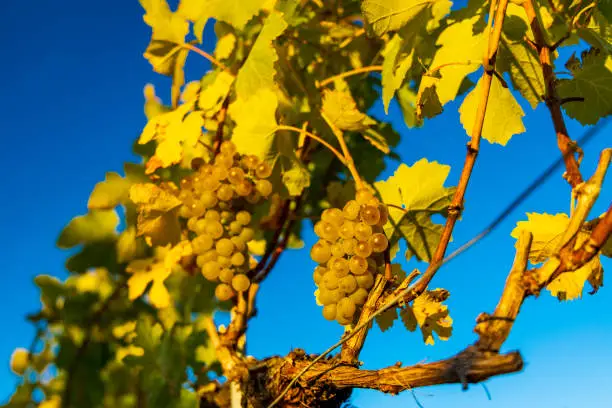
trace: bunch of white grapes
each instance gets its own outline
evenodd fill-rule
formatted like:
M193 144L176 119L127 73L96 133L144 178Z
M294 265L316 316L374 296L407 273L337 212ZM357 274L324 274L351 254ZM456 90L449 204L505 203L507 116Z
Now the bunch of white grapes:
M205 278L214 282L219 282L215 290L216 297L222 301L232 298L236 292L247 291L251 282L247 275L250 265L247 244L254 236L254 231L251 225L251 206L268 197L272 192L273 186L267 179L272 173L271 166L252 155L241 155L237 153L235 145L228 140L220 145L220 151L211 163L204 164L194 174L182 179L179 197L183 203L179 215L187 219L187 228L196 235L191 241L197 264Z
M333 208L324 210L320 221L315 224L314 231L320 239L313 246L310 254L312 259L320 265L315 268L313 277L317 287L317 302L323 305L323 316L328 320L335 320L342 325L348 325L354 321L358 312L367 299L369 291L374 283L375 276L384 266L384 252L390 244L383 232L383 227L389 218L386 206L378 201L371 192L365 189L361 189L356 192L355 199L348 202L343 209Z

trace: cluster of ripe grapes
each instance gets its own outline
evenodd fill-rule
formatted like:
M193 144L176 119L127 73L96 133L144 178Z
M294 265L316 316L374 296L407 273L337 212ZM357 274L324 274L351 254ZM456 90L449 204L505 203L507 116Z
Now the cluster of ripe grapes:
M215 290L216 297L222 301L232 298L236 292L246 291L251 283L247 273L250 268L250 260L246 244L254 237L254 230L251 226L251 217L250 206L256 204L267 197L272 193L273 185L266 179L272 174L272 169L268 163L259 160L256 156L237 154L235 145L228 140L220 145L220 151L211 163L204 164L193 174L181 180L179 198L183 202L179 215L187 220L187 228L195 234L191 241L197 264L205 278L213 282L219 282Z
M320 221L316 223L314 229L316 234L320 239L311 249L311 258L320 265L315 268L313 278L318 287L317 300L323 307L323 316L328 320L335 320L342 325L349 325L358 316L357 312L366 301L369 289L373 286L375 276L384 265L383 253L389 244L382 227L389 220L386 206L378 201L370 191L361 189L356 192L355 199L348 202L342 210L335 208L326 209L322 214Z

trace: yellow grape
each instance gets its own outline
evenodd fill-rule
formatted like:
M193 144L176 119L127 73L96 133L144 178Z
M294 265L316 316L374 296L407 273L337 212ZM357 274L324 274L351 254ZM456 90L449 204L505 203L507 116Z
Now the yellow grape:
M376 233L371 236L371 237L369 241L373 251L377 253L380 253L386 250L388 246L388 240L384 234L380 233Z
M342 211L337 208L330 208L325 210L324 210L321 216L322 220L331 224L339 228L344 222L344 217Z
M228 228L230 235L238 235L242 231L243 227L239 222L235 220L230 223Z
M215 165L228 169L231 168L234 163L233 155L224 154L220 154L216 156L214 161Z
M236 215L236 221L240 223L241 225L246 226L251 222L251 216L249 212L244 210L239 212Z
M26 371L30 362L30 355L29 351L23 348L18 348L13 351L11 356L10 363L10 367L13 372L18 375L23 375Z
M335 294L339 291L332 291L327 289L323 287L320 287L319 290L318 301L324 305L335 304L336 302L336 296Z
M232 288L239 292L243 292L247 290L248 289L250 285L250 281L248 277L246 275L242 274L238 274L233 277L232 282Z
M204 218L205 220L220 221L221 217L220 213L218 211L214 210L208 210L205 215Z
M237 167L232 167L228 172L228 181L232 184L236 185L240 183L245 179L245 175L243 170L241 168Z
M239 236L235 236L230 238L231 241L237 249L239 251L244 251L246 248L246 243L244 239L241 237Z
M234 296L234 292L231 287L227 284L225 283L220 283L215 289L215 295L219 301L224 301L228 300Z
M356 306L354 301L347 297L343 297L337 304L337 315L338 315L345 319L352 320L353 317L356 311Z
M361 241L367 241L370 237L372 234L372 230L371 226L363 222L359 222L361 223L356 224L354 231L355 235L356 238Z
M207 279L211 281L216 281L219 276L221 270L221 266L218 262L214 261L210 261L205 264L202 267L201 271L203 276Z
M330 223L324 222L324 224L322 228L323 238L327 240L328 241L333 242L337 240L339 236L338 232L338 228Z
M378 208L370 205L366 205L361 208L360 212L360 216L363 222L371 226L377 225L380 220L380 214Z
M349 266L350 272L351 272L355 275L361 275L365 273L368 269L368 263L365 258L358 256L353 256L349 261Z
M361 205L366 204L371 200L375 198L374 196L369 190L365 189L358 189L355 196L355 201L359 204Z
M231 257L231 264L235 266L241 266L245 264L246 260L246 259L243 253L239 252L235 252Z
M222 181L226 179L228 175L228 170L224 167L218 166L216 166L212 168L211 175L217 179L218 180Z
M201 193L200 199L203 205L208 209L212 208L217 204L218 200L214 192L206 190Z
M230 141L224 141L220 146L220 152L227 156L233 156L236 152L236 148L234 144Z
M341 242L336 242L331 246L331 250L332 256L337 257L343 257L345 254L344 248Z
M207 223L205 229L206 233L208 233L212 238L217 239L218 239L223 235L224 231L223 225L218 221L211 220L207 220Z
M257 156L253 155L246 155L242 157L241 164L250 170L255 170L259 164L259 159Z
M325 267L317 266L314 271L313 274L313 279L315 283L319 286L321 281L327 270Z
M222 238L216 242L215 247L216 250L219 255L227 257L231 256L234 251L235 248L231 240L227 238Z
M211 261L216 261L218 257L218 255L214 249L210 249L212 250L207 251L201 255L202 257L202 261L205 263Z
M366 289L362 288L358 288L357 290L350 295L349 296L350 299L358 306L364 305L366 301L368 296L368 292Z
M357 288L358 287L356 279L353 275L349 274L339 279L338 285L339 289L347 294L350 294L354 292Z
M388 222L388 218L389 214L386 205L382 204L378 204L378 207L380 215L380 219L378 224L379 226L383 226Z
M336 312L337 308L336 304L328 304L323 307L323 312L322 310L323 317L327 320L332 321L336 319Z
M243 180L239 183L234 186L235 191L238 195L242 197L246 197L250 195L253 191L253 187L254 187L251 181L244 179L246 180Z
M262 195L260 196L267 197L271 194L273 190L273 186L271 182L267 180L263 179L256 181L255 187L258 193Z
M313 246L310 253L311 258L317 263L322 264L326 262L330 259L331 255L331 246L326 241L321 240L316 243Z
M222 201L229 201L233 198L234 192L233 188L230 185L226 184L222 184L217 191L217 198Z
M265 162L262 162L256 167L255 172L256 176L261 179L265 179L269 177L272 173L272 168L269 164Z
M213 245L213 240L211 236L207 235L200 235L192 240L192 246L194 253L198 254L202 254L211 249Z
M204 177L201 183L201 185L204 190L211 191L216 191L222 183L216 178L211 175Z
M343 211L343 217L348 220L355 220L359 217L360 206L358 202L354 200L349 200L345 205L342 211Z
M349 263L346 259L342 258L335 258L330 266L331 271L333 271L338 278L346 276L349 272Z
M372 252L372 248L368 241L359 241L355 248L355 253L356 255L361 257L366 258L370 256Z
M340 237L344 239L349 239L353 237L354 235L355 223L347 220L340 226L339 233Z
M196 231L196 225L199 219L198 217L190 217L187 222L187 228L191 231Z
M234 276L234 272L231 269L227 268L223 268L219 273L219 279L223 282L227 283L231 283L232 280Z
M343 240L342 244L344 250L347 255L353 255L354 253L355 248L358 242L356 239L352 238L351 239L347 239Z
M362 275L359 275L355 277L358 285L360 288L369 289L373 286L374 282L374 278L372 273L369 271Z
M337 277L334 273L329 271L329 272L325 273L321 281L321 286L329 290L333 290L338 288L339 284L339 281Z
M191 215L196 217L200 217L204 214L206 210L206 206L204 204L201 200L198 200L193 202L190 209L191 211Z
M255 233L253 229L251 228L245 227L240 234L239 237L246 242L247 242L253 239Z

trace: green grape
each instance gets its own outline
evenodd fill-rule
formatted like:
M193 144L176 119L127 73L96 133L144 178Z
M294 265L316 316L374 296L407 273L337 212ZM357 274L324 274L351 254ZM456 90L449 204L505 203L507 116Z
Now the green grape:
M369 205L366 205L361 208L360 212L360 216L363 222L371 226L379 224L380 218L380 213L377 207Z
M235 185L234 186L234 187L236 194L242 197L246 197L250 195L253 191L253 185L251 181L245 179L239 183Z
M349 261L349 270L355 275L361 275L367 272L368 268L368 263L365 258L358 256L353 256Z
M255 232L252 228L246 227L245 226L239 236L239 237L246 242L248 242L252 240L255 234Z
M211 236L207 235L200 235L192 240L192 244L193 252L197 254L202 254L211 249L213 245L213 240Z
M265 162L261 162L256 168L255 171L256 176L261 179L265 179L269 177L270 176L272 172L272 168L269 164Z
M214 192L212 191L206 190L201 193L201 194L200 198L203 205L208 209L212 208L217 204L218 200Z
M369 190L365 189L358 189L356 193L355 198L356 202L360 205L362 205L366 204L371 200L375 198L374 196Z
M358 256L365 258L369 257L372 253L372 248L368 241L359 241L356 247L355 248L355 254Z
M338 288L339 286L339 281L337 277L333 272L329 271L323 275L321 282L321 286L329 290L333 290Z
M343 217L348 220L355 220L358 218L360 209L360 205L354 200L349 200L345 205L342 211L343 211Z
M246 260L246 259L243 253L239 252L235 252L231 257L231 264L235 266L241 266L245 264Z
M230 258L226 256L219 255L217 258L217 262L224 268L226 267L230 267L232 265L231 262L231 258Z
M220 152L224 154L229 156L233 156L236 152L236 148L232 141L223 141L220 146Z
M191 231L196 231L196 225L199 219L198 217L190 217L187 222L187 228Z
M218 239L223 235L224 231L223 225L218 221L212 220L206 220L206 224L205 229L206 233L207 233L212 236L213 239Z
M374 282L374 278L372 273L369 270L367 273L355 277L358 285L360 288L369 289L373 286Z
M263 179L256 181L255 187L257 191L257 192L262 195L260 196L267 197L272 193L273 187L272 183L270 181Z
M225 301L230 299L234 296L234 292L231 287L227 284L225 283L220 283L215 289L215 295L219 301Z
M229 268L222 268L220 272L219 273L219 280L225 283L231 283L232 280L234 276L234 272Z
M238 274L233 277L233 278L231 283L233 288L234 289L239 292L243 292L247 290L248 289L250 285L250 281L248 277L246 275L242 274Z
M358 306L364 305L368 297L368 292L366 289L362 288L358 288L357 290L350 295L349 296L350 299Z
M233 167L229 170L228 175L228 179L230 183L236 185L240 183L245 179L245 175L243 170L241 168L237 167Z
M313 279L316 285L317 284L319 286L322 279L322 278L327 271L326 267L316 266L313 273Z
M231 242L234 244L238 251L244 251L246 248L246 243L244 239L243 239L239 236L235 236L230 238Z
M345 254L344 248L342 244L342 242L335 242L331 247L331 252L334 257L338 257L339 258L344 256Z
M222 238L216 242L215 247L216 250L219 255L228 257L231 256L235 249L234 245L230 239L226 238Z
M220 213L218 211L214 210L210 209L212 210L208 210L204 216L204 219L207 220L220 221L221 217Z
M322 312L323 316L326 320L332 321L336 319L336 311L337 309L336 304L328 304L330 305L325 305Z
M380 233L376 233L371 236L369 242L373 251L377 253L380 253L386 250L388 246L388 240L384 234Z
M249 212L247 211L241 211L236 214L236 221L240 223L241 225L246 226L251 222L251 216Z
M345 252L348 255L353 255L356 246L358 241L356 239L352 238L351 239L347 239L343 240L342 244Z
M203 276L207 279L211 281L216 281L219 276L221 270L221 266L218 262L214 261L209 261L202 266L201 271Z
M330 208L325 210L324 210L321 216L321 220L329 223L339 228L344 222L344 217L342 211L336 208Z
M356 306L354 301L347 297L343 297L337 304L337 314L346 319L352 320L353 317L356 311Z
M350 294L354 292L357 288L358 287L356 279L353 275L349 274L348 275L343 277L339 279L338 285L339 289L347 294Z
M360 241L365 241L369 240L369 239L372 234L372 227L365 223L361 222L355 225L355 237Z
M252 191L249 195L245 197L246 201L251 204L257 204L261 198L261 194L257 191L256 190L252 190Z
M229 201L233 198L234 192L233 188L229 185L227 184L222 184L217 191L217 198L222 201Z
M230 223L228 228L230 235L238 235L242 231L243 227L238 221L235 220Z
M341 225L339 231L339 235L344 239L349 239L353 237L354 233L355 223L347 220Z
M224 167L220 166L214 166L210 175L221 181L225 180L228 176L228 171L229 170Z
M328 243L323 240L320 240L316 243L315 243L311 249L310 255L313 260L318 263L322 264L326 262L330 259L331 255L331 247Z
M330 268L335 274L338 278L348 275L349 271L349 263L346 259L342 258L335 258L332 263Z

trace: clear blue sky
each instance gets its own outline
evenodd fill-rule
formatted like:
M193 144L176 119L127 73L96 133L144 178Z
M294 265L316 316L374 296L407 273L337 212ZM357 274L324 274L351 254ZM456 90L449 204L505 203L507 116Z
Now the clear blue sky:
M31 279L40 272L65 277L63 266L67 254L54 247L56 236L71 217L85 212L88 195L95 183L103 179L105 171L121 171L123 162L135 159L129 149L144 125L142 86L153 81L165 96L170 82L154 73L142 56L150 35L137 0L92 1L0 1L0 43L3 53L0 113L2 120L0 156L0 190L2 194L0 217L3 289L0 305L4 334L0 339L0 402L5 402L17 381L7 368L12 349L29 344L34 331L23 317L38 308L38 296ZM523 373L487 381L491 402L480 385L462 393L459 384L415 390L425 408L523 407L562 408L612 406L611 291L605 286L596 296L561 304L544 292L540 299L527 300L504 349L520 349L527 364ZM493 311L512 261L514 241L509 235L516 221L524 219L526 211L555 213L569 210L569 189L558 173L485 240L439 272L432 286L448 288L455 333L449 341L426 347L418 334L409 334L399 325L383 335L375 327L361 356L366 368L378 368L401 361L406 365L448 357L474 341L473 322L481 311ZM298 346L313 354L322 351L337 340L341 332L339 325L323 320L313 298L312 266L307 251L286 253L260 291L258 315L249 329L249 352L257 357L285 353ZM464 217L455 230L453 247L471 238L495 216L499 207L510 201L558 154L551 123L544 105L534 111L525 105L527 133L515 137L505 148L484 143L467 193ZM450 104L442 116L427 123L423 130L408 130L397 116L398 108L393 105L390 115L403 137L399 152L408 165L423 157L453 166L448 185L456 183L465 152L466 137L458 119L457 104ZM352 402L358 407L416 407L410 392L395 397L367 391L356 391ZM600 150L610 144L611 125L586 147L582 173L590 176ZM188 60L187 80L198 79L209 65L194 54ZM609 179L594 211L601 214L611 200L612 183ZM576 122L568 121L571 136L577 137L585 131ZM311 234L306 235L307 246L314 242ZM607 259L603 267L612 266Z

